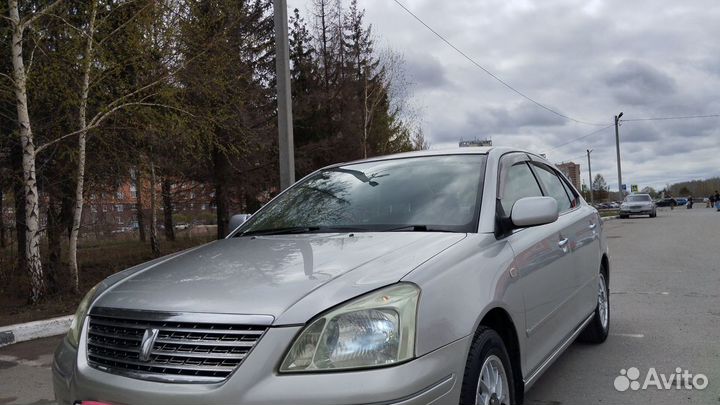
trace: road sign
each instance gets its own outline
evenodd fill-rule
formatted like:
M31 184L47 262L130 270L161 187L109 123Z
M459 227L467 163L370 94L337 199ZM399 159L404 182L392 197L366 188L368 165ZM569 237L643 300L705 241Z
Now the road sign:
M627 186L626 184L622 184L622 191L627 191Z
M635 193L639 192L637 191L639 190L638 185L634 184L632 185L631 186L631 192Z

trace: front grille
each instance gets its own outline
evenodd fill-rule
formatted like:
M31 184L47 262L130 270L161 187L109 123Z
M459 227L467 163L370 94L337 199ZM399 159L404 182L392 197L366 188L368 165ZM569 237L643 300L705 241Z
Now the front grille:
M148 312L118 313L114 311L95 311L89 315L87 342L87 356L89 365L99 370L140 379L169 382L187 382L210 383L223 381L239 366L267 330L267 325L248 325L229 323L208 323L201 320L191 321L187 318L203 318L202 314L180 316ZM143 337L147 330L157 329L157 336L151 349L146 354L148 358L142 358L141 351ZM114 312L110 316L107 312Z

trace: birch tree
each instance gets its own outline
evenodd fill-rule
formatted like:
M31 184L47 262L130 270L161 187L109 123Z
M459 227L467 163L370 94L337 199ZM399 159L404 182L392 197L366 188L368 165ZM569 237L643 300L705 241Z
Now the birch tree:
M47 13L60 4L63 0L57 0L34 14L30 16L21 18L17 0L8 0L9 21L12 32L11 45L11 54L13 69L13 81L22 151L23 186L25 197L25 232L26 236L25 257L25 265L29 274L30 284L30 303L37 303L43 298L46 289L40 252L39 205L39 199L36 174L36 151L29 111L27 91L27 74L24 61L23 50L23 38L25 30L35 22L38 18Z
M75 293L79 293L79 283L77 253L78 240L81 222L84 200L83 194L84 192L85 170L87 135L87 111L90 80L91 64L92 66L95 28L98 4L97 0L93 0L91 6L90 16L87 30L84 34L86 38L86 44L83 57L82 72L82 82L80 94L79 119L78 150L78 154L75 195L75 203L73 209L73 217L72 226L70 232L68 256L69 264L69 272L71 289Z

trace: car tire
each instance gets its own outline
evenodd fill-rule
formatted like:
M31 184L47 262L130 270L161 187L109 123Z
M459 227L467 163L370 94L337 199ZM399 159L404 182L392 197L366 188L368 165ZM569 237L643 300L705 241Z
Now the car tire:
M602 343L606 340L609 333L610 323L610 301L609 284L607 276L607 271L603 265L598 277L598 290L596 307L594 313L590 322L583 331L579 337L580 341L588 343L598 344Z
M650 214L650 218L654 218L658 216L657 215L656 211L654 211Z
M626 219L630 217L627 215L619 215L620 219Z
M508 405L514 405L516 395L514 381L510 359L504 343L499 334L493 330L484 326L480 326L476 333L470 349L462 384L460 405L475 405L484 403L487 398L499 399L499 402L492 400L487 402ZM479 393L485 396L484 400Z

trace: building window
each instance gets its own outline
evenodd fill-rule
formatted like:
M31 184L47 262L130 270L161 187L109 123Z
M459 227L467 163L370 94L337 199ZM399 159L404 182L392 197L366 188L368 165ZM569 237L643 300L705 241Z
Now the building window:
M119 204L115 206L117 212L123 212L124 208L123 205Z

